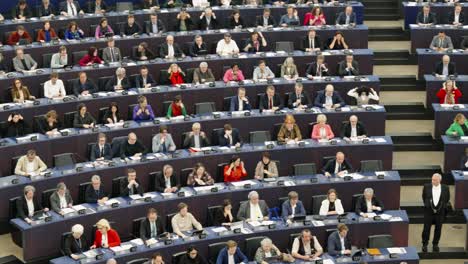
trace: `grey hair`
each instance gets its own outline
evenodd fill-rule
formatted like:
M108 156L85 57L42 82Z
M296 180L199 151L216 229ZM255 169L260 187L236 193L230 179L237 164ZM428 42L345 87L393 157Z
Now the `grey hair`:
M26 194L31 191L32 191L34 194L36 190L34 186L30 185L28 185L24 187L24 194Z
M373 195L374 194L374 190L371 188L367 188L364 190L364 194L369 194Z
M199 66L200 67L208 67L208 63L206 62L201 62Z
M124 69L126 68L120 67L118 69L117 67L115 74L116 72L116 75L120 74L125 73L126 70Z
M76 224L72 226L71 231L72 233L77 234L83 234L84 230L84 227L80 224Z
M197 122L195 122L194 124L193 122L192 129L198 128L201 128L201 124Z
M442 179L442 175L438 173L435 173L435 175L434 173L432 177L438 177L441 181Z
M57 184L57 190L66 190L67 188L65 184L66 183L61 182Z
M251 191L252 192L249 192L248 197L249 201L253 196L257 195L258 197L259 195L257 191Z
M100 176L98 175L93 175L91 179L91 181L101 181Z
M262 247L264 246L271 245L273 244L271 239L269 238L264 238L260 243Z

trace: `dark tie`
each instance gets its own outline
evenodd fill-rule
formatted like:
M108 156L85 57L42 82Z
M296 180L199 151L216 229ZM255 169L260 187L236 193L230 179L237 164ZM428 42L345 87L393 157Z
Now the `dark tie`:
M104 147L101 147L100 152L100 157L103 157L104 155Z
M78 240L75 240L78 246L80 252L82 252L82 244L80 239L76 239Z
M96 195L99 200L99 195L100 191L99 190L95 190Z
M427 23L427 15L424 15L424 24Z
M72 16L75 16L76 14L75 8L73 3L70 3L70 8L72 12Z
M272 98L269 98L269 109L272 109L273 105L273 103Z
M166 153L167 151L166 145L165 142L162 144L163 153Z
M114 48L110 48L111 52L111 62L114 62L115 60Z

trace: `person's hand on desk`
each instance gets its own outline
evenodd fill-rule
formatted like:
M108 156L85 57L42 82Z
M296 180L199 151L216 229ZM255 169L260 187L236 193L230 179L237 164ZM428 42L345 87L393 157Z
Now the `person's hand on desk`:
M382 210L381 207L376 206L372 206L372 210L377 211L381 211Z
M86 91L81 92L81 95L85 96L90 94L88 90L84 90Z
M346 255L350 255L351 254L351 250L345 249L347 250L344 250L343 254Z
M135 158L137 158L142 156L142 153L137 153L132 156Z
M269 220L269 217L268 216L264 216L263 219L265 221Z
M327 177L331 177L331 174L329 172L325 172L324 176L325 175Z
M348 173L348 171L346 170L342 171L341 171L336 174L337 176L342 177Z
M93 244L90 248L92 251L92 249L96 249L97 247L94 245Z
M24 221L29 224L31 224L33 221L29 218L25 218Z
M71 254L70 257L75 260L78 260L79 258L79 256L75 254Z
M108 197L103 197L102 199L98 200L97 199L97 203L100 205L104 205L103 204L108 201Z

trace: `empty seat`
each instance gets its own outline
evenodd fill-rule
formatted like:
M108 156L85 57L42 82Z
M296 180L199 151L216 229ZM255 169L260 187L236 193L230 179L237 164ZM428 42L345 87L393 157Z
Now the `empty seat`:
M323 200L327 199L327 195L314 195L313 197L312 195L311 211L313 215L318 215L320 211L321 204Z
M195 106L195 114L211 114L211 113L216 111L215 103L213 102L202 102L200 103L196 103Z
M74 118L76 111L72 111L74 112L68 112L64 113L64 121L63 119L64 127L67 128L73 128L74 126L73 127Z
M55 167L59 167L70 166L75 164L74 155L73 153L61 153L63 154L58 154L53 156L53 166Z
M42 206L45 208L51 208L50 199L51 195L56 191L55 187L54 189L49 189L42 192L41 198L42 202Z
M360 163L361 167L360 171L363 172L369 172L382 171L383 169L382 161L380 160L362 160Z
M133 11L133 2L116 2L116 12Z
M249 140L250 144L263 143L266 141L270 141L271 139L270 131L253 131L249 133Z
M91 185L91 182L87 182L79 184L78 195L78 200L77 204L81 204L86 202L85 194L86 192L87 187Z
M78 65L80 60L89 52L87 51L75 51L77 52L72 52L72 61L74 65Z
M368 237L367 248L386 248L393 247L394 245L392 235L388 234L381 234L379 235L372 235Z
M294 43L289 41L280 41L275 43L275 50L276 52L280 51L289 52L293 52L294 50Z
M315 163L300 163L302 164L297 164L293 165L293 169L294 173L295 176L306 175L314 175L318 172L317 171Z
M207 221L206 226L214 226L214 220L216 216L216 212L222 208L221 204L216 206L211 206L207 208Z
M120 188L121 182L122 181L126 178L128 177L126 176L122 176L120 177L119 177L112 179L112 197L117 197L121 196L120 192Z
M141 222L147 217L139 217L141 218L133 219L132 222L132 236L135 238L140 238L140 230Z

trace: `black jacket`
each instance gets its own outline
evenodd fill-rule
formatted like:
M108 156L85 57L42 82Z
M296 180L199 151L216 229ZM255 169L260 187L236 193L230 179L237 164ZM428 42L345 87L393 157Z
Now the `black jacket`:
M437 24L437 19L435 14L431 12L428 15L428 17L425 23L424 20L424 14L423 12L419 12L417 15L416 22L417 24L421 23L422 24Z
M87 13L95 13L96 9L96 2L93 0L89 1L88 2L87 7L86 9ZM110 11L110 9L108 5L102 0L101 3L100 8L101 6L101 10L105 10L106 12Z
M106 83L106 91L113 91L115 90L114 87L115 86L117 85L117 78L118 77L114 76ZM121 85L123 90L127 90L129 89L131 85L129 80L127 77L123 77L125 78L121 81Z
M303 91L300 96L301 104L302 105L311 106L312 104L311 100L307 92ZM295 92L291 92L289 96L288 103L288 107L292 109L293 108L298 107L293 105L293 104L297 102L295 101L299 99L298 98Z
M455 63L451 62L449 62L448 67L448 71L449 75L457 75L456 68L456 67ZM436 64L435 71L436 74L442 75L443 69L443 62L441 61Z
M84 117L82 117L77 111L74 116L73 127L76 128L83 128L85 124L89 124L87 125L94 123L96 126L96 121L94 117L88 112L86 112Z
M453 24L453 23L455 19L455 14L453 10L452 12L450 12L448 16L446 21L448 25L449 24ZM460 11L459 19L459 23L463 24L464 26L465 22L463 11L461 13Z
M236 145L238 143L242 144L242 140L239 133L238 129L234 128L232 130L232 145ZM218 139L219 141L219 145L222 146L228 146L229 144L228 139L224 137L224 130L222 130L220 134Z
M142 29L140 25L136 22L133 22L135 23L131 26L127 23L126 22L123 26L123 31L124 35L130 36L136 34L140 34L142 33Z
M107 142L104 146L103 153L101 154L99 146L99 144L95 143L97 144L92 145L90 156L90 160L93 161L94 161L99 158L104 157L105 160L111 160L113 156L111 145L108 143Z
M233 17L229 17L227 21L226 26L229 29L233 29L240 26L243 28L245 28L245 24L243 18L241 17L239 17L239 21L237 23Z
M334 176L335 172L336 158L332 158L334 159L330 159L322 169L322 173L328 172L329 173ZM342 171L346 170L350 173L353 169L351 165L346 158L341 165L341 169L338 171Z
M77 79L73 81L72 86L73 91L75 95L76 96L80 95L83 91L87 91L90 93L94 93L98 92L98 89L94 82L89 79L87 79L85 83L82 86L81 84L79 80L80 79Z
M263 46L262 43L262 39L259 35L258 39L259 45L257 50L255 47L254 47L252 39L250 37L245 43L245 44L244 48L250 44L251 45L249 49L246 51L249 53L253 53L267 51L268 47L269 46Z
M213 17L211 17L211 20L209 26L205 16L203 18L199 20L198 25L199 30L205 30L209 29L210 30L217 29L218 27L218 20Z
M152 237L151 234L151 227L150 222L147 217L140 222L140 231L139 229L140 234L140 238L144 241L148 240L152 238L158 238L156 237ZM159 216L156 220L156 227L157 231L156 236L158 236L165 232L165 228Z
M351 137L351 126L350 122L345 122L342 127L341 129L341 133L340 135L342 138L347 137L347 138ZM357 125L356 123L357 136L367 135L367 132L365 127L362 123L358 121Z
M318 92L316 97L314 101L314 106L322 108L325 106L323 106L326 102L326 97L325 90L323 90ZM332 100L333 104L340 104L340 106L344 106L345 104L345 102L337 91L334 91L332 96Z
M29 218L29 212L26 200L27 199L23 196L16 200L16 205L17 213L16 217L19 218L24 219ZM33 198L34 210L35 212L39 211L43 209L41 205L38 201L35 195Z
M160 174L155 180L155 190L158 192L164 192L164 191L166 188L165 180L165 176L162 174ZM176 174L174 172L173 174L170 178L171 183L171 187L175 187L180 188L180 183L178 178Z
M192 57L196 57L205 55L209 54L209 50L205 42L202 42L201 46L200 44L200 47L194 42L190 45L189 50L189 55Z
M304 51L308 48L312 48L310 41L308 36L306 36L306 37L302 39L301 44L301 50ZM316 35L314 38L315 48L320 48L321 50L323 49L322 42L319 36Z
M440 197L439 202L436 206L433 202L432 189L432 184L430 183L424 185L422 194L422 198L424 205L424 210L429 213L446 215L447 213L450 200L450 191L448 186L444 184L441 184L441 193Z
M135 87L138 88L142 88L144 87L143 82L143 78L141 74L139 74L135 79ZM146 79L146 83L149 84L155 85L157 83L151 74L148 74Z
M263 15L261 15L256 17L256 26L263 26ZM274 18L270 15L268 18L268 25L271 26L275 27L276 26L276 22Z
M188 134L183 143L183 148L187 149L195 146L194 136L190 136ZM201 137L200 135L200 145L201 147L205 147L210 146L210 143L207 136L205 134L205 137Z
M38 120L38 132L42 134L46 134L46 132L56 129L58 130L62 129L62 123L58 120L52 125L54 126L50 126L45 117L43 117Z
M271 109L269 106L269 101L268 96L267 94L263 94L260 99L259 107L260 111L261 111L265 109ZM283 108L283 103L281 97L276 93L275 93L272 99L273 99L272 106L275 107L279 107L279 109Z
M158 29L158 31L157 33L162 33L166 32L166 28L163 22L159 19L158 19L156 24ZM156 32L153 32L153 27L151 21L145 21L145 33L149 34L150 33L154 33Z
M66 0L65 0L61 2L60 1L59 7L59 11L62 12L67 12L67 7L68 9L67 2ZM78 1L73 1L74 4L76 8L76 12L77 14L83 9L81 9Z
M105 197L109 197L108 196L102 184L101 183L99 190L100 191L95 191L92 185L87 186L85 193L85 202L88 203L97 203L97 200L99 200Z
M12 122L8 122L6 127L5 136L6 137L19 137L24 136L30 133L31 131L29 126L25 121L21 120L20 121L16 123Z
M131 145L127 143L129 142L126 140L121 144L120 149L120 157L124 159L127 157L130 157L138 153L146 154L147 153L147 149L140 140L137 140L135 144Z
M329 76L328 67L329 66L325 63L323 63L323 64L326 69L326 71L322 66L318 71L317 68L317 62L313 62L307 67L306 71L306 75L316 76L321 77L325 76Z
M159 52L161 58L165 58L168 54L168 44L166 43L162 43L164 44L161 44ZM174 52L174 56L176 57L180 57L184 54L182 50L177 43L174 43L173 46Z
M341 61L338 65L338 75L341 76L345 76L350 75L355 76L359 75L359 66L357 61L353 60L351 64L353 69L350 71L349 72L346 70L347 66L347 62L344 60L345 61Z
M130 190L128 187L128 185L129 183L127 178L125 178L120 181L120 196L129 196L130 194ZM138 180L137 178L136 181L138 185L138 187L132 186L133 192L133 194L138 194L143 195L144 191L142 186Z
M65 241L64 247L64 251L67 256L69 256L72 254L79 254L85 252L89 250L89 246L84 234L80 237L79 242L73 236L73 235L68 236L66 240Z
M362 213L367 213L367 207L366 200L364 196L360 196L362 197L359 197L356 203L355 211L358 215ZM384 206L381 200L374 196L373 196L371 202L373 206L380 207L382 212L384 210Z
M47 8L43 7L45 6L41 4L37 9L37 15L38 17L54 15L56 14L55 9L52 5L53 4L49 4Z
M187 18L186 17L185 22L187 30L187 31L191 31L192 30L194 26L193 22L191 18ZM180 28L181 21L182 20L178 19L176 24L174 28L174 31L178 32L181 31Z

